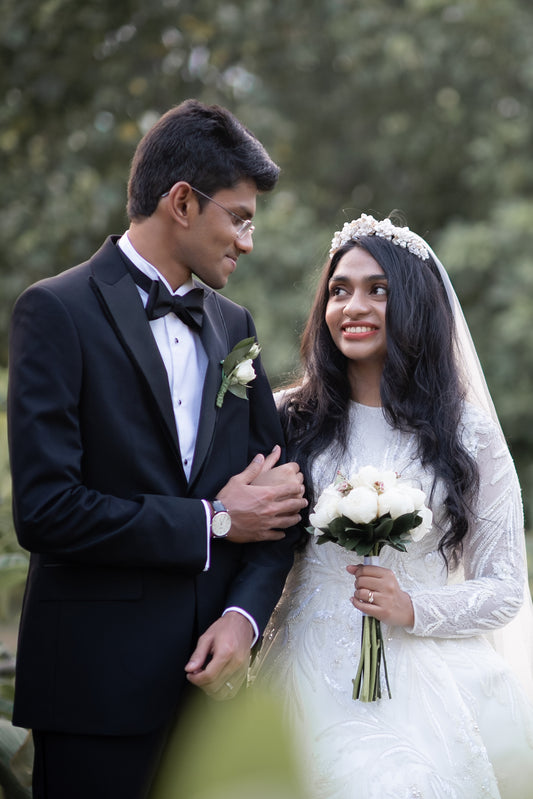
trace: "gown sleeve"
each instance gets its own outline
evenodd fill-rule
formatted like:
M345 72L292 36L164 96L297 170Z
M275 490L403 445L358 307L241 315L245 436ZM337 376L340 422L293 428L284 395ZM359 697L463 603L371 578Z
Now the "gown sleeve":
M527 584L527 568L525 555L523 515L520 488L511 456L500 431L492 422L485 419L481 425L479 418L475 431L466 429L466 445L477 461L479 469L479 492L470 529L463 541L463 551L460 569L465 579L458 583L452 571L448 585L433 588L419 585L411 594L415 616L414 626L406 631L419 636L460 638L490 632L507 624L515 617L523 603Z

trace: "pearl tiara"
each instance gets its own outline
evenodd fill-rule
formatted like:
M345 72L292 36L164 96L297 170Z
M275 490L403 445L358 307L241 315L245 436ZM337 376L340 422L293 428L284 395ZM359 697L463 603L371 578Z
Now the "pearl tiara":
M429 250L423 239L406 227L398 227L392 224L389 218L379 221L370 215L363 214L358 219L345 223L341 231L336 231L331 242L330 257L338 249L350 241L359 239L363 237L375 235L387 239L396 245L407 249L413 254L424 260L429 259Z

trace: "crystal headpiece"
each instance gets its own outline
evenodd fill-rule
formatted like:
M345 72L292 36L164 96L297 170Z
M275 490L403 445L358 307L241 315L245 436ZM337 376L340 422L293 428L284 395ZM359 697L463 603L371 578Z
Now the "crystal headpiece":
M427 260L429 256L429 250L423 239L406 227L396 227L389 218L379 221L370 215L363 214L358 219L345 223L341 231L337 231L334 235L331 243L330 256L338 249L350 241L359 239L363 237L375 235L387 239L396 245L405 248L423 260Z

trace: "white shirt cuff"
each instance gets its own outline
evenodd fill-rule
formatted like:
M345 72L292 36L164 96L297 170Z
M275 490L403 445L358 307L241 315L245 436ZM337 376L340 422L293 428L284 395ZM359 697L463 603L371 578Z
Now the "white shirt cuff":
M205 565L203 571L208 571L210 567L210 554L211 532L211 508L209 502L206 500L201 500L204 505L206 516L206 524L207 546L207 556Z
M239 613L245 617L249 621L252 626L254 633L254 637L250 649L254 646L257 641L259 637L259 630L255 621L247 612L242 609L238 607L229 607L224 610L223 615L224 615L230 611L235 611Z

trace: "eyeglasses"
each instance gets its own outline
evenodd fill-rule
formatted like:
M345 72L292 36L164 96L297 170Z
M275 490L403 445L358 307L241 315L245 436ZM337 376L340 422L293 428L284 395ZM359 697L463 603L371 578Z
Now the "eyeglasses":
M253 234L255 227L253 224L251 219L244 219L240 216L223 205L210 196L197 189L191 185L192 190L206 199L212 202L225 211L241 223L241 224L236 233L236 238L240 239L245 237L247 233ZM161 198L168 196L170 192L170 190L160 195Z

